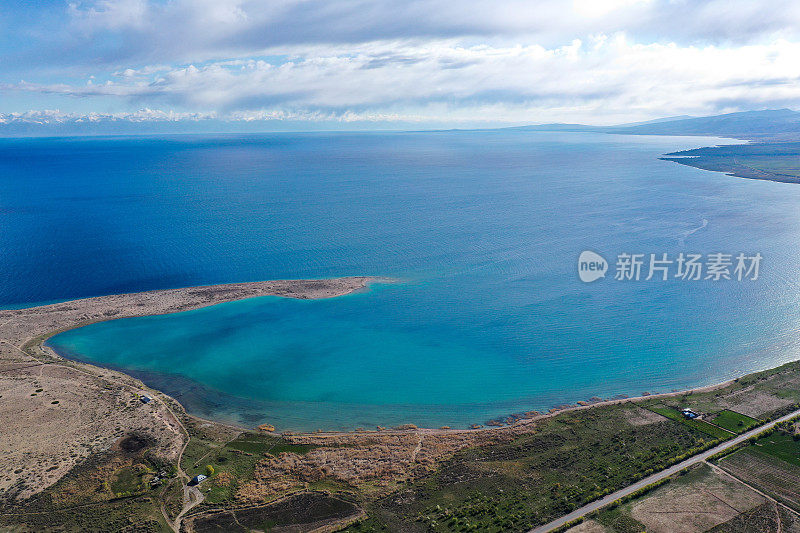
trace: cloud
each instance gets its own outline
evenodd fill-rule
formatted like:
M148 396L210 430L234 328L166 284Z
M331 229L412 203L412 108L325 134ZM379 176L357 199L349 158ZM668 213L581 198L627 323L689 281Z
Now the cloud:
M348 111L342 113L328 112L247 111L230 113L222 116L216 113L177 112L145 108L133 112L101 113L92 112L88 113L64 112L57 110L35 110L19 113L0 113L0 125L28 124L46 126L91 123L97 124L126 122L131 123L172 123L199 122L230 123L241 122L245 123L277 121L294 122L338 122L342 123L399 122L419 123L429 120L430 115L416 115L393 113L381 113L369 112L359 113Z
M150 4L145 0L99 0L92 3L72 2L68 4L68 12L75 26L90 32L100 29L111 30L129 29L136 30L145 30L153 13Z
M339 116L347 112L388 114L403 113L419 114L435 108L446 114L479 113L491 107L497 121L539 121L551 118L609 122L626 115L649 116L665 109L673 114L740 110L732 103L744 101L759 107L768 107L775 102L800 101L800 44L785 41L734 48L679 46L672 44L636 44L622 35L601 36L550 49L539 45L499 47L485 45L463 46L456 41L382 41L348 45L282 48L292 53L280 61L257 59L213 61L200 65L146 67L121 71L105 83L80 85L19 83L6 86L6 90L55 94L83 98L109 96L188 109L214 110L226 115L241 111L298 113L303 116ZM562 116L552 116L556 108Z
M766 37L797 37L800 7L794 0L766 0L762 2L743 0L561 0L508 0L497 2L478 0L410 0L400 3L393 0L285 0L270 2L251 0L174 0L167 2L139 0L100 0L70 4L70 23L88 33L125 30L143 37L128 53L149 57L156 55L193 54L195 61L222 51L248 53L275 46L318 43L357 43L381 39L470 37L483 39L512 38L551 46L593 33L609 34L624 31L635 39L685 44L710 43L747 43Z
M512 44L537 44L551 48L593 35L623 32L636 42L687 45L738 45L784 38L791 40L800 38L800 4L793 0L579 0L503 0L496 2L477 0L280 0L265 2L261 0L73 0L58 9L47 3L32 5L10 13L12 17L36 22L6 27L8 40L19 44L20 53L0 59L6 71L23 71L32 65L78 71L87 67L115 69L154 63L182 64L263 55L263 51L280 47L343 44L351 45L382 40L420 39L425 40L459 39L465 46L480 43L502 46Z
M51 124L73 122L85 122L120 121L141 122L162 121L173 122L191 120L191 121L208 120L217 118L215 113L182 113L144 108L133 112L107 113L65 113L58 110L37 110L20 113L10 113L0 114L0 124L7 124L17 122L41 124Z
M299 120L336 119L349 116L398 117L509 122L577 121L607 123L683 113L696 114L753 107L794 106L800 97L800 3L788 0L767 0L758 3L742 0L508 0L488 3L476 0L280 0L73 0L33 25L19 25L0 37L0 54L0 92L19 100L43 101L82 110L87 116L101 100L105 109L173 109L180 113L214 113L219 117L290 116Z

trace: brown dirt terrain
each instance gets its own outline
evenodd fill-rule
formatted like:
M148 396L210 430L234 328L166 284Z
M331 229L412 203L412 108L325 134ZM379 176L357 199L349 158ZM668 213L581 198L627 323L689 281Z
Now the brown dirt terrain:
M638 408L629 410L626 420L635 426L640 426L652 424L665 421L666 417L644 408Z
M765 503L766 499L744 485L726 476L720 474L704 465L691 474L692 478L690 482L673 482L659 488L648 497L634 503L630 512L631 516L646 526L647 532L660 533L701 533L730 520Z
M758 507L746 512L727 522L713 528L707 533L731 533L752 532L775 533L800 533L800 517L773 503L766 503Z
M0 373L0 417L4 422L5 430L0 435L0 462L6 467L0 479L0 493L19 498L29 497L57 481L75 465L95 452L107 450L128 431L136 431L149 435L158 443L156 453L166 460L175 460L184 438L176 421L160 402L145 405L136 398L136 391L142 388L112 386L105 378L60 365L39 363L16 368Z
M291 490L297 490L307 484L327 479L353 486L363 486L369 483L369 490L377 494L393 490L397 482L420 477L433 471L441 460L464 448L508 442L519 432L531 430L521 426L500 428L490 431L459 431L413 430L391 431L368 434L303 435L287 437L294 444L311 444L319 447L304 454L282 453L275 457L268 457L257 463L254 475L254 480L240 487L236 497L245 502L260 502Z
M743 389L723 398L718 404L723 407L754 418L759 418L765 414L787 406L793 403L791 399L787 398L781 398L765 392L757 391L750 389ZM791 385L791 383L786 383L786 385Z
M719 466L743 481L771 495L775 496L794 509L800 511L800 468L779 459L745 451L740 451L723 458L719 462Z

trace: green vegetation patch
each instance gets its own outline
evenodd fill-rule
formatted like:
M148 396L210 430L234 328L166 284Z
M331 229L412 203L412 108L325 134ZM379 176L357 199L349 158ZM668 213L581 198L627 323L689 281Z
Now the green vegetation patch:
M750 429L760 424L760 421L751 417L736 412L731 410L723 410L713 418L712 422L716 425L733 432L737 433L741 433Z
M686 419L681 412L674 407L661 406L650 406L649 409L656 413L681 423L687 426L703 432L717 439L727 439L733 436L732 432L726 430L698 419Z
M640 522L632 517L629 510L630 505L623 508L615 506L601 512L595 519L599 523L606 527L610 532L617 533L640 533L646 531L646 527Z
M772 456L794 465L800 467L800 436L793 436L782 432L776 431L758 439L755 444L748 449L751 451Z
M156 500L147 496L140 496L133 498L117 499L100 504L83 506L74 508L44 509L38 506L29 506L15 509L14 512L0 512L0 530L47 532L54 531L74 533L98 533L130 531L145 533L172 533L164 520Z
M536 432L486 446L459 451L433 475L410 484L368 508L369 518L350 528L351 531L379 531L383 528L394 531L482 531L491 532L524 531L553 519L679 461L718 442L694 428L669 420L640 425L631 424L629 420L637 417L630 410L639 408L629 405L613 405L563 413L541 422Z
M350 502L323 494L311 492L298 494L264 506L237 510L235 515L231 512L216 513L196 520L192 528L199 533L214 532L245 532L253 530L267 531L281 527L303 530L310 530L309 523L318 526L320 522L335 522L355 516L359 513L358 507Z
M800 142L779 142L777 143L754 143L739 145L728 145L695 149L672 153L663 159L686 165L708 170L726 172L740 177L787 182L800 182Z
M194 470L196 464L198 464L207 456L215 450L220 448L221 444L219 444L203 440L193 436L189 441L184 451L182 458L182 467L188 474Z
M304 454L316 447L312 445L305 445L291 444L278 437L263 434L253 433L244 433L227 444L226 447L247 453L260 454L269 454L276 456L284 452L290 452L300 454Z
M123 467L115 473L109 486L112 493L117 497L128 496L144 492L149 488L149 480L153 478L151 472L145 465L139 464L131 466Z

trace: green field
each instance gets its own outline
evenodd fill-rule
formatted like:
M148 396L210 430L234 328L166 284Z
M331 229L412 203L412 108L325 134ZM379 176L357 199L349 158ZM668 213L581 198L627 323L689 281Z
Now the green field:
M650 406L649 409L656 413L681 423L687 426L703 432L717 439L727 439L733 437L732 433L701 420L693 419L686 419L681 412L674 408L663 406Z
M314 446L308 445L298 445L290 444L280 438L269 435L250 433L244 433L233 441L228 443L226 447L247 453L262 454L267 453L276 456L284 452L288 452L304 454L314 448Z
M722 410L712 421L714 424L736 433L741 433L762 423L758 420L731 410Z
M795 440L792 436L779 432L774 432L766 436L759 438L754 445L749 449L759 453L769 455L780 459L796 466L800 467L800 440Z

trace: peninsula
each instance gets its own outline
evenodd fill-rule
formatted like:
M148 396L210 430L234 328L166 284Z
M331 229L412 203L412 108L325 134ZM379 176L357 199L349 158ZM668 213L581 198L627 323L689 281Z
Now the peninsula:
M94 297L31 308L0 311L0 416L5 426L0 439L0 453L7 470L0 479L0 491L25 498L47 487L97 450L106 450L128 430L141 429L150 432L159 444L158 453L166 460L173 460L178 456L183 440L181 424L170 408L170 402L155 402L146 410L128 408L146 388L143 384L121 373L63 359L45 346L44 341L55 333L101 321L129 317L180 312L229 301L269 295L303 299L332 298L365 289L370 283L388 280L372 277L350 277L318 280L284 280L216 285Z

